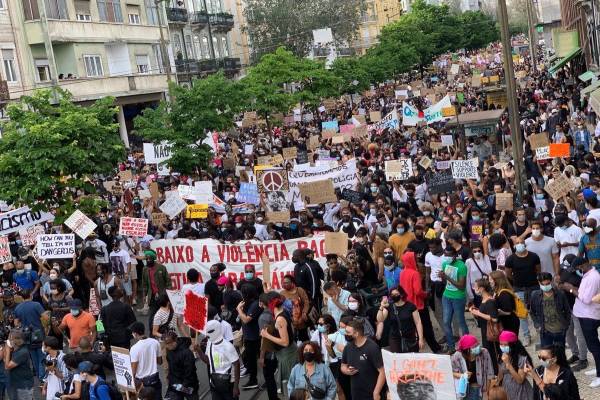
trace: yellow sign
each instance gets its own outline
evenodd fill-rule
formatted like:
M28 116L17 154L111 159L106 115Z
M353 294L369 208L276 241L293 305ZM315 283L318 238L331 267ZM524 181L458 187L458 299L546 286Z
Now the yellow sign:
M186 212L186 218L191 219L203 219L208 217L208 204L195 204L191 205L187 205Z

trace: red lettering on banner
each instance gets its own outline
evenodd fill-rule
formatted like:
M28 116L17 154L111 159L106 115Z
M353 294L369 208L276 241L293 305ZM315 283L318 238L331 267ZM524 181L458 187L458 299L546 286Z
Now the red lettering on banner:
M190 246L186 246L185 248L186 258L187 263L195 261L194 260L194 255L193 248Z
M308 246L307 242L300 240L298 242L298 249L303 249L308 248Z
M244 252L242 247L238 246L237 245L237 249L240 254L240 262L243 263L247 263L248 261L248 259L244 256L246 256L245 252Z
M272 273L271 281L271 285L272 289L278 290L281 288L280 285L278 277L276 272Z
M173 246L169 247L161 248L156 248L157 256L159 263L189 263L194 261L193 250L192 246Z
M217 245L217 248L219 256L219 260L220 262L224 262L225 261L224 257L225 257L226 246L222 245ZM228 260L227 261L228 263Z
M282 244L281 246L280 253L280 257L278 261L285 260L289 260L289 255L286 246Z
M248 242L245 246L245 250L247 257L247 262L252 263L257 262L255 258L255 254L253 251L253 246L249 243Z
M208 251L207 246L204 245L202 248L201 262L210 262L210 257Z

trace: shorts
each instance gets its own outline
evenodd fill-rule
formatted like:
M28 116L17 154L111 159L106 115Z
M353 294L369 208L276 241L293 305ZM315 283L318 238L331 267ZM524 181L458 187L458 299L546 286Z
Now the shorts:
M137 267L137 263L132 263L130 271L130 275L129 275L131 280L137 280L138 278Z

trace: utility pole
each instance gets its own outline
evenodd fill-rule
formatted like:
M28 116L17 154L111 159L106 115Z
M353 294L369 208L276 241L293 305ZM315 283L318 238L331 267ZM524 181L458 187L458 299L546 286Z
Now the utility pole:
M158 22L159 26L160 38L160 46L163 64L165 68L168 84L171 80L171 66L166 45L166 42L164 38L163 29L162 13L164 8L162 5L166 0L154 0L157 7Z
M504 69L506 85L512 145L513 157L515 172L515 178L519 199L522 201L524 193L523 178L523 150L522 137L519 124L519 115L516 92L516 88L511 47L511 37L509 32L506 0L498 0L498 10L499 16L504 59Z
M51 39L49 34L48 27L48 23L45 3L44 0L37 0L38 8L40 16L42 32L43 34L46 56L48 60L50 76L51 81L53 98L57 104L59 100L57 91L58 83L58 74L56 66L53 48Z
M534 15L533 0L526 0L528 21L528 34L529 40L530 54L532 65L533 71L537 71L537 52L536 37Z

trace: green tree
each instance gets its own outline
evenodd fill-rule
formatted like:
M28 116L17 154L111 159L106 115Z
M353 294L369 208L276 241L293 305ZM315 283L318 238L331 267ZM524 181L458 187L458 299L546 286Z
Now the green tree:
M273 51L280 46L286 47L296 55L302 57L306 56L311 48L313 41L312 30L331 27L336 43L349 43L356 38L365 8L365 0L349 0L345 1L327 0L307 0L299 2L294 0L245 0L244 15L247 24L243 28L249 35L252 41L254 56L254 62L260 60L262 55Z
M8 112L9 121L3 125L3 136L0 142L0 198L16 206L26 205L35 210L56 210L59 223L77 208L76 191L81 189L87 193L94 193L95 189L89 179L95 174L110 174L118 162L124 159L126 153L125 148L119 136L116 120L117 110L111 97L102 98L89 106L84 107L74 104L70 92L59 90L59 103L53 105L51 101L52 95L50 90L36 91L32 96L23 96L19 102L9 105ZM97 200L89 197L81 201L90 210L97 208Z
M467 11L459 16L463 30L463 47L469 50L477 49L485 47L490 43L499 40L500 36L499 30L494 20L491 16L480 11Z
M221 73L217 73L203 79L195 80L191 88L172 85L171 90L173 98L170 103L163 102L156 108L147 108L134 121L136 131L145 139L154 143L165 141L171 143L171 157L167 164L173 170L183 173L198 173L200 169L206 169L211 159L211 151L210 147L202 143L209 131L223 131L233 126L234 117L241 109L242 103L242 91L240 83L228 79Z
M370 75L365 68L365 64L360 58L350 57L337 57L331 65L331 72L341 80L340 85L340 92L348 94L361 92L368 89L370 82Z

